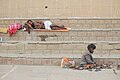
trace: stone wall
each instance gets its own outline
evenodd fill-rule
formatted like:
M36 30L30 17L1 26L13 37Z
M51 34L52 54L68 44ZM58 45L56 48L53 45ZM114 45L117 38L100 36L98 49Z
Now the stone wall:
M55 23L59 24L61 23L71 28L71 30L67 32L63 32L59 31L60 32L46 31L48 32L41 31L43 32L31 30L31 32L29 35L27 32L19 31L11 37L9 37L9 34L3 34L1 33L0 35L3 39L3 43L0 43L0 55L1 63L8 64L6 63L15 64L44 64L53 64L59 65L60 63L60 59L64 56L75 59L79 62L79 59L86 48L87 45L91 43L92 43L96 44L97 48L93 56L97 59L102 60L102 62L107 61L112 61L117 63L119 62L120 54L120 29L120 20L118 19L58 19L49 19L52 21ZM1 18L0 23L0 27L6 27L10 24L17 22L23 24L28 19L6 19L2 20ZM39 19L43 21L48 19ZM40 20L38 19L32 19L35 20ZM54 58L55 60L57 62L54 62Z

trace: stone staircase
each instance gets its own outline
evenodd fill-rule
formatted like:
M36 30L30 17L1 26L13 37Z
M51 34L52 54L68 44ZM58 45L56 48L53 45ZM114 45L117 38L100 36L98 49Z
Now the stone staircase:
M97 48L95 51L95 53L93 55L95 59L99 62L107 63L108 62L114 62L115 64L119 64L120 62L120 20L116 19L112 19L108 20L99 19L95 20L91 19L80 19L76 20L76 19L71 20L65 19L61 19L60 22L65 24L71 28L73 28L69 31L64 32L58 31L60 32L54 31L39 31L31 30L31 34L29 34L26 32L21 31L17 31L17 34L15 34L11 37L10 38L8 34L1 34L2 39L3 37L3 41L4 42L0 43L0 63L3 64L18 64L45 65L60 65L61 58L65 56L66 57L76 60L79 63L81 55L85 50L87 45L91 43L92 43L96 44ZM0 20L0 27L4 26L5 27L9 24L13 22L17 22L22 23L26 20ZM53 21L56 22L59 24L59 21L55 20Z

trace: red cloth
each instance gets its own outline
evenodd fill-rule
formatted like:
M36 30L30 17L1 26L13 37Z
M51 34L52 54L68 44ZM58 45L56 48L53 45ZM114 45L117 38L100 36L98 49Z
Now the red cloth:
M63 57L64 61L69 62L70 60L68 58L64 57L64 59Z
M18 29L20 29L21 25L17 23L13 23L15 24L12 24L8 26L8 30L7 30L9 33L10 37L14 34L15 34Z

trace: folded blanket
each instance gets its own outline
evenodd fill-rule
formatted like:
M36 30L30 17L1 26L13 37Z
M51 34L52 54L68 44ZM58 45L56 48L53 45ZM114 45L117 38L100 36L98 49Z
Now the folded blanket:
M7 29L9 28L0 28L0 33L7 33Z

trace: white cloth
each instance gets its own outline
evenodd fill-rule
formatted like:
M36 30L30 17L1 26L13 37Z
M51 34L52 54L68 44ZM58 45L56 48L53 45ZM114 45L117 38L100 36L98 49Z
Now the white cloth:
M50 24L51 26L52 24L52 22L50 21L44 21L45 29L50 30L51 30Z

